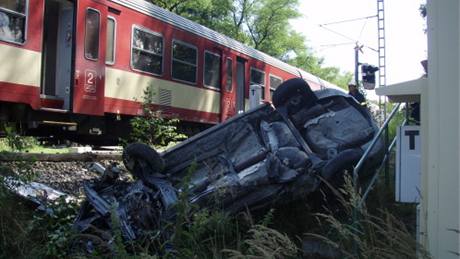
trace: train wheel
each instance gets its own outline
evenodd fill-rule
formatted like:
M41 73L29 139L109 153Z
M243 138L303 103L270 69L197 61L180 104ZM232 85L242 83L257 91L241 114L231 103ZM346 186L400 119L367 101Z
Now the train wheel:
M165 165L163 158L153 149L149 146L145 144L139 143L132 143L125 147L124 151L122 156L125 167L134 175L139 178L143 180L150 176L157 176L161 175Z

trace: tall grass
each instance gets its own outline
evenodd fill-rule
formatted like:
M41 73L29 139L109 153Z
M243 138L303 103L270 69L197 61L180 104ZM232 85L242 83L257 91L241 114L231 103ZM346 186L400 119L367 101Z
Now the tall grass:
M227 249L222 251L228 255L228 258L235 259L275 259L294 258L298 257L299 250L295 243L286 235L276 230L263 225L255 225L248 231L249 235L244 241L244 244L240 250L233 250Z
M343 214L339 216L327 207L325 213L317 213L316 218L321 226L321 232L311 233L305 235L310 238L315 238L327 244L330 248L338 251L341 258L386 258L390 259L399 258L430 258L429 254L421 245L417 243L413 234L407 228L404 223L386 209L378 209L376 214L369 213L365 206L359 206L361 198L354 188L350 178L346 176L344 187L337 189L331 188L337 198L340 207Z

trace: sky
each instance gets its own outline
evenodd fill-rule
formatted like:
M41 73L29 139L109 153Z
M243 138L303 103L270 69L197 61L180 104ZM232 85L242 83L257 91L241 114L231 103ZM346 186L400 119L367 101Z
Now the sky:
M313 49L316 55L324 58L324 65L338 67L343 71L354 72L354 47L356 41L365 46L360 54L359 62L378 65L378 53L373 50L378 50L377 31L377 18L360 19L356 21L330 24L335 22L373 16L377 15L377 0L300 0L300 11L303 16L291 22L292 28L303 34L307 40L306 44ZM387 85L419 78L425 73L419 62L427 58L427 45L426 34L424 33L425 23L418 10L420 5L426 1L420 0L385 0L385 31L387 80ZM367 91L367 95L373 96L373 91Z

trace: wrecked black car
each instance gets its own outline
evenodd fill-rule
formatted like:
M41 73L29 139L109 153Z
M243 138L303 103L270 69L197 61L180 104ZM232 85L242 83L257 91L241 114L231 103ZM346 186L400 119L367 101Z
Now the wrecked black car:
M138 143L128 145L123 152L123 161L126 167L135 177L135 182L123 182L118 179L118 170L109 167L98 181L85 184L84 188L87 199L83 205L74 226L81 232L89 231L93 225L100 229L111 230L114 218L118 220L124 239L133 241L148 231L160 231L163 223L173 219L179 194L186 194L187 201L199 208L220 208L229 213L234 213L247 209L256 209L301 198L318 189L322 180L332 181L356 164L373 139L378 130L368 111L347 94L335 89L326 89L313 92L304 80L296 78L284 82L273 94L273 104L264 104L205 131L159 154L148 146ZM362 172L369 171L378 165L382 157L383 143L379 139L365 163Z

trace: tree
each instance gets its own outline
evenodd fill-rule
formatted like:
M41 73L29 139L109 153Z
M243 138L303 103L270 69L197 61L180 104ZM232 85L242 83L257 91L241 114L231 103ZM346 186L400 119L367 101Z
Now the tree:
M309 47L304 47L303 49L299 49L299 51L294 51L291 58L286 61L296 67L302 68L302 69L336 85L346 90L348 89L347 87L348 83L353 77L353 73L349 72L342 72L339 68L335 67L325 67L323 64L325 59L318 57Z
M253 8L247 13L245 18L247 30L252 41L251 45L255 48L275 57L282 57L288 50L289 43L291 38L297 40L299 39L299 35L289 29L289 20L299 17L301 13L297 12L298 0L261 0L253 3Z
M172 12L176 13L180 15L180 13L178 13L179 8L191 1L192 0L150 0L150 2L156 5Z
M420 15L424 18L426 18L427 14L427 11L426 4L421 4L419 8Z
M421 4L419 7L419 11L421 16L423 17L425 21L425 25L424 32L427 33L426 23L427 15L427 8L426 4Z

